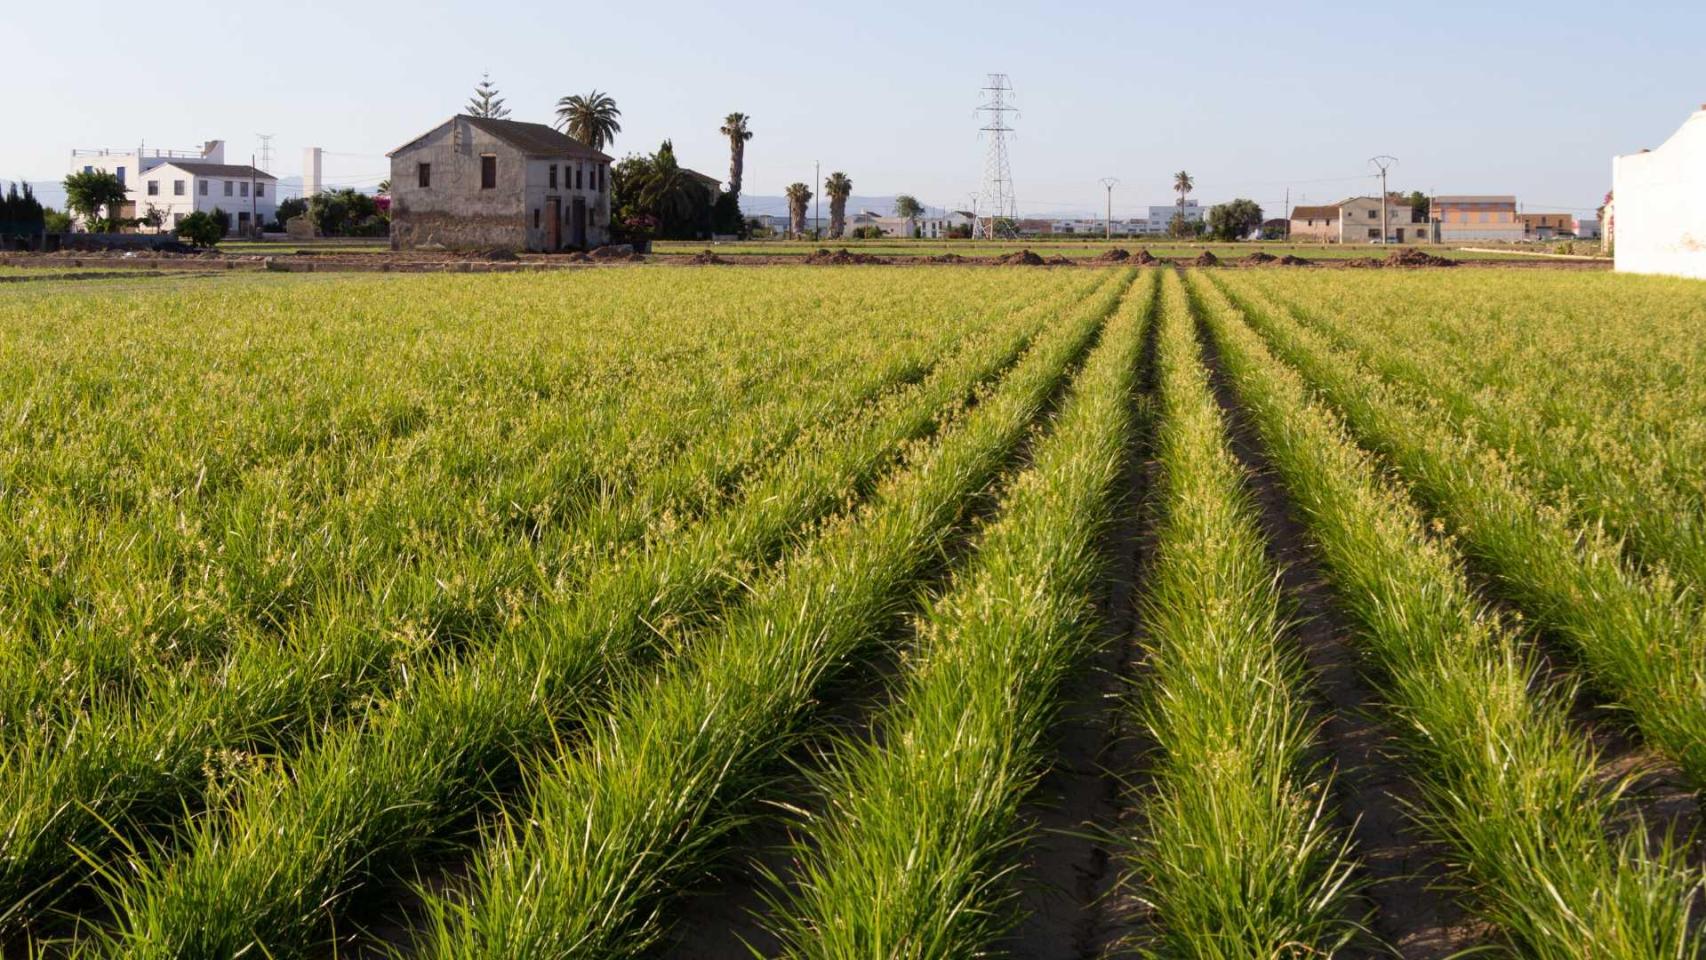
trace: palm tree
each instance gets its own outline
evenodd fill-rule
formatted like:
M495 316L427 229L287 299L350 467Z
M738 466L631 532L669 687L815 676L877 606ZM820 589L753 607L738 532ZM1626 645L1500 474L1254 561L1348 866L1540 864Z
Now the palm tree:
M749 117L743 113L735 112L727 115L719 131L729 139L731 154L730 166L729 193L738 201L742 186L744 166L744 144L754 136L747 126Z
M785 194L789 207L791 231L796 239L803 237L805 230L806 211L813 194L809 186L802 182L796 182L786 187Z
M833 239L841 238L845 228L845 213L846 203L853 187L852 181L843 172L835 171L825 180L824 188L831 202L831 217L829 227L829 236Z
M617 119L622 114L612 97L595 89L587 95L574 95L561 98L557 106L557 126L573 138L599 151L611 143L622 128Z
M469 102L467 108L468 115L481 118L500 119L508 117L510 112L504 105L504 100L498 96L498 89L490 82L489 73L483 73L482 80L476 87L474 96Z
M1177 218L1181 229L1183 228L1186 197L1194 188L1194 180L1187 171L1181 170L1175 174L1173 189L1179 194Z

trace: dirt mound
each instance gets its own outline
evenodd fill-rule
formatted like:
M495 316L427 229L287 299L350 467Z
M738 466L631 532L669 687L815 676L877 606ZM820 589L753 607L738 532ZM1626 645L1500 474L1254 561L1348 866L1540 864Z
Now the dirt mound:
M925 262L947 264L960 264L966 262L966 258L960 255L952 253L948 253L924 258Z
M477 252L474 258L492 262L515 262L520 259L514 250L506 248L491 248Z
M1282 266L1306 266L1311 264L1311 261L1297 256L1288 254L1278 259L1278 264Z
M1131 257L1132 261L1141 265L1151 265L1157 263L1157 259L1146 249L1141 249Z
M1038 254L1026 249L995 258L993 262L1004 265L1020 265L1033 266L1044 265L1045 261Z
M1450 267L1458 265L1458 261L1429 254L1416 248L1408 248L1389 255L1385 261L1385 266L1400 267Z
M1221 260L1210 250L1204 249L1201 254L1190 262L1194 266L1201 267L1220 266Z
M636 252L632 245L626 244L600 246L589 253L590 258L600 261L644 261L644 256Z
M1046 260L1047 265L1071 265L1076 262L1063 255L1057 255Z
M845 248L832 252L826 249L821 249L805 257L803 262L814 265L844 265L867 264L881 264L889 262L884 258L868 254L851 252Z
M1348 258L1341 261L1341 265L1348 268L1358 269L1377 268L1384 266L1382 261L1373 258L1363 257L1356 258Z
M1247 266L1257 266L1275 262L1278 258L1263 251L1257 251L1241 259L1241 263Z
M1096 262L1116 263L1126 261L1131 258L1131 254L1126 250L1119 248L1114 248L1106 251L1094 258Z
M728 263L727 261L720 257L711 250L707 249L699 253L692 256L686 262L695 265L715 265Z

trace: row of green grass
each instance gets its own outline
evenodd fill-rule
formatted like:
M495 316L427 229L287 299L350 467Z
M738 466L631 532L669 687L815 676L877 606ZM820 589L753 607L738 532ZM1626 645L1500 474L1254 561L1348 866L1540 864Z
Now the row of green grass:
M1574 652L1590 680L1636 725L1651 746L1677 761L1694 784L1706 784L1706 627L1698 603L1668 575L1634 570L1617 542L1535 492L1505 456L1454 430L1450 423L1406 402L1351 357L1334 354L1320 335L1297 324L1289 313L1246 285L1228 284L1234 300L1280 356L1296 366L1317 390L1340 410L1361 441L1388 458L1493 578L1496 588Z
M1162 292L1157 347L1158 527L1141 618L1145 663L1137 717L1154 749L1145 784L1134 799L1141 826L1132 839L1130 886L1145 909L1141 948L1156 955L1223 958L1332 955L1354 938L1359 926L1350 912L1354 867L1348 839L1333 821L1327 774L1314 757L1314 725L1307 708L1305 674L1280 612L1280 594L1241 467L1228 446L1226 427L1204 369L1183 283L1168 272Z
M660 241L653 243L653 253L689 256L710 248L720 256L805 256L823 249L842 249L880 256L935 256L951 253L966 257L991 257L1026 250L1045 255L1060 255L1072 258L1092 258L1112 249L1147 250L1156 257L1193 259L1206 250L1222 258L1236 259L1261 251L1277 257L1289 254L1308 259L1384 258L1391 253L1411 246L1456 259L1493 260L1521 260L1530 259L1514 253L1460 250L1448 245L1400 245L1312 244L1277 241L1230 243L1193 243L1153 237L1136 237L1106 241L1101 239L1065 240L1042 238L1013 241L952 241L903 239L796 241L758 240L711 244L704 241Z
M1107 527L1136 414L1134 382L1156 276L1150 273L1127 298L1076 382L1074 392L977 549L975 562L928 614L892 707L877 719L874 738L843 743L820 783L824 814L805 823L795 849L798 879L771 924L794 957L820 958L915 958L973 956L989 952L1012 921L1014 852L1024 836L1019 805L1047 763L1046 739L1066 677L1083 664L1092 641L1093 597L1102 568L1099 536Z
M1199 276L1191 284L1234 387L1305 524L1343 605L1360 628L1356 638L1400 733L1398 762L1420 789L1423 803L1413 812L1422 831L1442 842L1452 883L1478 918L1488 921L1516 955L1552 958L1680 958L1700 955L1701 943L1688 932L1690 900L1698 894L1699 878L1675 847L1647 848L1643 826L1618 814L1622 783L1602 783L1585 736L1568 721L1571 691L1542 682L1533 653L1515 630L1488 611L1466 583L1462 559L1449 542L1429 536L1425 519L1369 456L1357 449L1333 412L1312 400L1297 372L1275 361L1220 290Z

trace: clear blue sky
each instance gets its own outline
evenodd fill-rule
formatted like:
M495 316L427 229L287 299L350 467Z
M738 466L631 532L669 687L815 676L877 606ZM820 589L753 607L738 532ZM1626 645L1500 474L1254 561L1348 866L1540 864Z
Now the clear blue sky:
M931 204L960 204L979 185L984 147L973 111L985 72L1009 73L1022 110L1011 160L1022 213L1102 209L1101 176L1116 176L1115 213L1169 200L1170 173L1188 168L1205 203L1249 195L1274 211L1290 185L1292 202L1323 202L1369 189L1367 157L1397 155L1394 189L1517 195L1527 208L1594 208L1608 185L1610 156L1662 142L1706 97L1706 3L1285 3L982 2L745 3L317 0L257 5L195 0L166 4L88 0L75 4L16 4L0 22L9 56L8 136L0 145L0 179L56 180L64 174L71 148L147 144L176 147L222 137L232 160L255 149L257 132L276 134L275 174L298 175L302 146L324 146L329 181L372 184L389 169L382 154L458 110L486 68L518 118L549 122L557 97L599 87L620 102L624 129L613 152L649 150L670 136L684 164L726 177L726 145L716 130L727 111L751 114L746 192L778 195L789 181L811 179L813 161L849 173L860 195L912 192Z

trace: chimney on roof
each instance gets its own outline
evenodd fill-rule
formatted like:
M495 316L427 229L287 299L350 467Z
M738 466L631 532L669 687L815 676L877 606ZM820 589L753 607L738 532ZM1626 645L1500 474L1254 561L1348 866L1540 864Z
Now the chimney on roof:
M202 159L211 163L224 164L224 142L220 140L205 141L202 152Z

